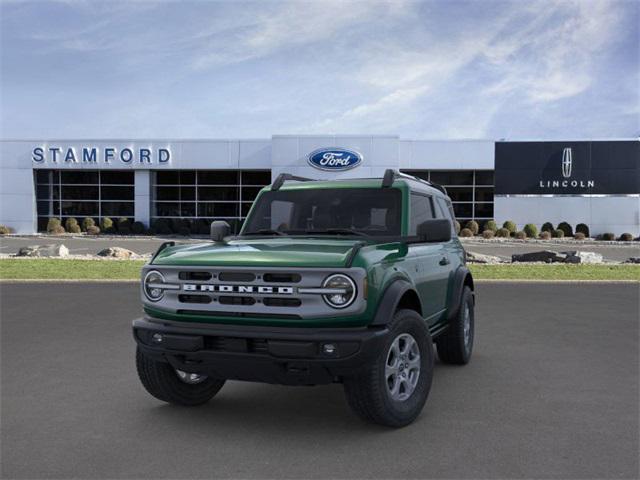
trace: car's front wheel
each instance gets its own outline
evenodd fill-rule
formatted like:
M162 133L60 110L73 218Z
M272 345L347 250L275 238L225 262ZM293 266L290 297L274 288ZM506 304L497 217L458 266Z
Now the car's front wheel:
M144 355L138 347L136 354L136 363L138 375L142 384L149 393L160 400L170 403L183 406L194 406L204 404L217 394L224 384L226 380L215 379L203 375L176 370L168 363L156 361Z
M434 358L432 341L426 324L419 314L412 310L400 310L395 315L390 327L390 333L384 347L372 363L359 374L345 379L344 384L347 400L354 411L368 421L392 427L400 427L410 424L420 414L428 396L432 382Z

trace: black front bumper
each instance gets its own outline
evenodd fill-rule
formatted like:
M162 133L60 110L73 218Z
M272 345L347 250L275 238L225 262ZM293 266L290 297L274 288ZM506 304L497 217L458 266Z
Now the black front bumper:
M388 334L386 327L329 329L315 328L257 327L169 322L146 317L133 321L133 333L139 349L146 355L157 360L170 363L173 367L182 371L205 374L215 378L240 380L293 385L325 384L340 381L343 377L355 374L378 354Z

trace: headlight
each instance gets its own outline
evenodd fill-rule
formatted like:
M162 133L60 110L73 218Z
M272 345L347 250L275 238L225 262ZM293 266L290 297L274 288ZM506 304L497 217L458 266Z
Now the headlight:
M354 301L357 292L355 284L351 278L342 274L333 274L326 278L323 284L323 288L335 290L334 292L328 293L323 295L325 302L330 306L334 308L344 308L350 305Z
M164 290L166 289L161 286L166 282L163 276L160 272L154 270L150 270L145 276L143 282L143 291L147 299L153 302L159 301L164 295Z

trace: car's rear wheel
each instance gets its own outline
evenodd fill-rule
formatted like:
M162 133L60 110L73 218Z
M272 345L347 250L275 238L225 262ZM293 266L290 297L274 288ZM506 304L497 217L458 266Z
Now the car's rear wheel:
M420 414L428 396L432 382L434 358L432 341L427 326L419 314L412 310L400 310L395 315L390 327L390 333L384 347L372 363L357 375L345 379L344 384L347 400L354 411L368 421L392 427L400 427L410 424Z
M157 361L144 355L138 348L136 354L136 364L139 377L142 384L149 393L160 400L170 403L183 406L194 406L204 404L217 394L224 384L225 380L211 378L201 374L185 372L173 368L169 363Z
M451 322L448 329L440 336L436 339L436 343L438 355L441 361L445 363L463 365L468 363L472 354L474 339L474 300L472 292L470 288L465 286L462 294L460 306L457 315Z

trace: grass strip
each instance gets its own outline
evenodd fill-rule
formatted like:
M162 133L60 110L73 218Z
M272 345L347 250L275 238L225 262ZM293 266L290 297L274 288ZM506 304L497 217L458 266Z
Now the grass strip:
M100 260L44 259L0 259L0 279L9 280L41 279L80 280L86 279L95 280L120 280L140 278L140 270L145 262L140 260L114 260L110 261ZM509 280L631 280L640 281L640 265L625 264L621 265L599 264L506 264L490 265L474 264L469 267L476 279Z

